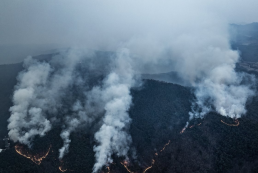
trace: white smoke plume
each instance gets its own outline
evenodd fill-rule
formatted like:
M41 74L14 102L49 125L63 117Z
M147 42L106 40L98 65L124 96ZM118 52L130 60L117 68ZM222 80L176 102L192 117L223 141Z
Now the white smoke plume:
M60 55L55 56L48 62L43 62L29 58L25 62L25 70L20 73L13 100L15 105L10 109L12 114L9 120L9 134L11 139L26 144L30 146L33 139L36 135L44 136L56 122L63 122L63 129L60 135L64 142L63 146L59 151L59 158L62 159L69 150L70 140L70 134L79 127L90 125L93 121L102 116L99 129L95 136L96 141L98 145L93 148L96 153L96 163L94 166L94 172L98 171L105 165L112 162L111 154L126 157L131 143L131 136L127 133L131 120L127 111L129 110L132 99L130 93L130 88L136 85L136 76L132 68L131 58L128 50L124 48L110 58L107 57L103 63L95 62L93 53L86 52L75 50L65 52ZM90 75L96 77L95 73L99 73L105 77L100 85L96 82L91 88L89 82ZM108 66L107 69L109 72L103 74L104 66ZM87 72L84 73L78 69L81 68ZM25 95L27 99L17 97ZM24 92L28 90L30 94Z
M97 172L105 165L113 162L111 155L115 154L118 156L123 156L127 157L127 153L129 149L131 142L131 138L127 131L129 127L131 120L128 113L132 100L130 93L130 89L134 86L136 82L133 70L131 66L131 58L128 50L124 49L118 53L113 65L114 67L108 76L104 80L102 86L93 88L92 92L95 96L99 97L100 101L104 103L105 114L103 120L103 124L95 135L95 138L98 143L98 146L94 146L96 161L95 166L94 164L93 172Z
M215 111L224 116L236 119L239 118L247 112L245 106L247 99L255 95L254 89L252 87L255 81L254 77L250 75L244 74L238 74L235 72L233 72L236 77L235 79L231 79L225 80L225 75L220 76L217 74L208 79L204 80L203 82L198 84L195 93L196 99L197 99L193 106L193 112L190 112L190 119L196 117L203 118L204 115L211 111ZM244 78L249 78L249 84L240 84ZM212 77L217 77L219 81L213 81ZM197 107L197 112L194 108L195 104ZM224 72L221 68L219 73Z
M29 58L24 61L24 66L27 70L20 73L18 77L18 85L15 87L16 89L13 96L13 101L14 105L10 109L11 113L11 117L9 119L9 124L8 126L10 139L29 145L32 139L36 135L42 136L51 129L51 125L50 121L46 118L45 114L45 110L48 105L47 98L44 97L45 87L48 82L48 78L52 70L48 63L40 63Z
M66 153L67 154L69 151L69 147L71 140L70 141L70 136L71 132L75 131L78 127L82 126L86 126L91 124L97 116L90 117L86 107L82 105L81 101L77 100L73 106L72 109L73 112L71 116L66 116L65 119L65 127L61 133L60 135L63 140L64 143L62 148L60 149L59 150L59 159L62 159Z
M8 121L9 121L8 129L10 138L14 141L18 141L29 146L30 146L32 139L37 135L44 136L51 128L53 122L55 122L59 117L54 116L59 112L63 106L62 101L68 93L67 94L67 89L73 85L79 85L81 78L76 76L74 72L76 65L78 65L81 55L75 53L79 51L70 51L67 53L63 53L63 55L59 55L52 58L51 62L41 62L31 58L27 58L24 63L25 70L20 73L18 77L18 82L13 97L14 106L10 107L11 115ZM69 120L68 131L72 131L76 118L72 121ZM73 109L78 112L78 116L83 120L85 119L78 107ZM63 139L64 135L62 135Z
M54 57L50 62L41 62L30 59L25 60L25 70L18 77L18 83L15 89L13 99L14 106L10 108L11 114L8 127L10 139L29 145L35 135L42 136L51 129L54 123L61 119L64 125L61 137L64 141L64 145L60 150L60 159L69 151L70 135L78 127L90 124L97 119L101 119L99 130L94 136L97 144L94 148L96 161L92 172L98 172L103 165L112 162L111 154L126 157L132 139L127 132L131 121L127 111L130 107L132 100L130 93L130 89L140 83L136 78L136 74L147 73L161 73L174 71L180 76L186 85L194 88L195 99L190 116L190 120L195 117L202 117L211 111L215 111L224 116L238 118L246 113L245 105L248 99L255 94L252 85L254 78L243 73L236 72L235 68L239 58L239 52L231 50L228 29L229 23L242 21L256 20L257 16L254 1L242 2L238 0L233 3L227 0L211 1L207 0L185 1L119 1L115 0L107 1L77 1L70 2L45 0L41 2L26 1L26 4L21 2L10 6L14 6L16 10L4 10L0 10L1 16L13 16L13 20L8 24L2 26L5 32L1 32L2 40L8 44L21 43L34 44L40 40L45 44L52 44L58 47L69 47L75 45L90 49L116 52L120 47L127 48L120 51L112 58L101 58L90 53L89 58L83 59L84 55L88 53L78 51L65 53L61 56ZM89 85L88 75L100 74L105 80ZM89 70L79 72L75 71L80 65ZM78 94L74 96L72 91L75 87ZM9 14L13 11L18 11L17 15ZM26 25L27 21L35 21L30 25ZM17 23L25 24L20 27L16 27ZM33 33L34 37L30 35L26 37L26 33ZM24 22L19 22L23 18L27 20ZM34 7L27 11L27 7ZM9 29L12 34L8 36ZM24 15L21 11L27 12ZM56 115L60 113L61 117Z
M179 36L175 39L175 43L172 48L173 53L177 58L174 62L178 65L174 68L187 83L195 89L194 93L196 97L196 100L193 104L193 111L189 113L191 119L194 117L202 117L210 111L215 111L224 116L234 118L238 118L246 113L245 104L248 98L252 97L255 93L252 87L255 81L253 76L243 73L239 73L235 71L235 66L239 59L239 52L231 50L229 42L227 27L223 29L223 25L218 29L211 29L205 25L197 32L189 31L188 35ZM186 51L182 50L183 46ZM247 80L249 82L243 82ZM202 41L197 41L199 39Z

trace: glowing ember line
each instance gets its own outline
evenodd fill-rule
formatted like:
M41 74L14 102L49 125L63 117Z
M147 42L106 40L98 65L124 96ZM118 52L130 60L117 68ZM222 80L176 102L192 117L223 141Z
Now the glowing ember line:
M126 169L129 173L135 173L131 171L130 171L128 167L127 168L128 162L126 161L123 162L125 163L121 162L120 162Z
M110 173L110 167L108 165L107 168L108 172L106 173Z
M147 167L143 172L144 173L148 170L152 168L155 163L155 161L156 160L152 159L152 163L151 166ZM161 152L163 152L165 150L166 146L168 146L169 145L171 141L169 140L160 151ZM158 154L156 151L155 155L158 156Z
M152 163L151 166L147 167L143 172L144 173L148 170L152 168L152 167L155 163L155 161L156 160L152 159Z
M186 127L184 127L180 133L180 134L184 133L184 132L186 129Z
M196 126L194 125L193 125L188 128L192 128ZM203 123L199 123L199 124L196 125L198 126L202 124Z
M35 155L30 154L28 151L23 150L23 147L18 145L17 145L15 147L16 152L24 157L29 159L38 165L40 165L43 159L46 158L49 153L50 150L52 146L50 144L50 146L47 152L43 156L39 156L39 154Z
M121 162L121 163L126 169L129 173L135 173L131 171L130 171L127 165L128 165L128 162L126 161L123 162L125 163ZM152 159L152 164L148 167L144 169L143 173L144 173L150 169L152 168L155 163L155 161L156 160ZM180 133L180 134L184 133L184 131L188 128L193 128L195 125L193 125L189 127L186 126L188 126L188 122L187 124L182 130ZM169 140L160 151L161 152L162 152L167 148L165 147L169 145L171 141ZM157 152L156 151L155 156L158 156L159 153ZM199 123L199 124L196 125L198 126L199 126L203 123ZM238 123L239 125L239 122Z
M193 125L189 127L188 126L188 122L187 125L181 130L180 134L184 133L184 131L188 128L192 128L196 126L194 125ZM196 125L199 126L203 123L199 123L199 124Z
M236 124L231 124L225 123L222 119L221 122L229 126L239 126L240 123L237 118L235 121Z
M164 151L166 147L166 146L170 144L170 140L169 139L168 143L166 143L162 149L161 151L160 149L160 152ZM155 152L155 154L156 154L156 153Z
M63 169L62 166L59 166L59 170L62 172L68 171L66 170L68 169Z

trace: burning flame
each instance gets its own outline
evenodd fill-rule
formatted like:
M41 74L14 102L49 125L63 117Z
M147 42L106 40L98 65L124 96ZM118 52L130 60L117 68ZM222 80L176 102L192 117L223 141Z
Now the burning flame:
M59 170L62 172L68 171L66 170L68 169L63 169L62 166L59 166Z
M43 159L46 158L49 153L49 152L51 148L51 144L48 150L45 154L39 154L33 155L27 151L25 150L23 146L17 144L15 147L16 152L24 157L29 159L38 165L40 165Z
M184 132L186 129L186 127L184 127L180 133L180 134L184 133Z
M170 144L170 140L169 139L168 143L166 143L162 149L161 151L160 149L160 152L164 151L166 147L166 146ZM156 156L156 153L155 154ZM157 155L158 155L158 154L157 153Z
M128 167L129 164L128 161L123 161L125 162L121 162L121 163L126 169L129 173L135 173L131 171L130 171ZM150 166L144 169L143 173L144 173L150 169L152 168L155 163L155 161L156 160L152 159L152 162ZM161 152L163 152L165 150L166 146L168 146L169 145L171 141L169 140L160 151ZM155 155L158 156L158 152L156 152Z
M128 164L130 164L126 161L120 163L126 168L126 170L130 173L135 173L131 171L130 171L128 167ZM152 168L155 163L155 161L156 160L152 159L152 162L150 166L144 169L143 173L147 173L145 172ZM184 133L184 131L188 128L193 128L195 125L193 125L189 127L186 127L189 125L187 124L182 130L180 133L180 134ZM163 152L170 143L171 141L169 140L160 151L161 152ZM157 156L160 154L157 152L155 152L155 156ZM199 124L196 125L198 126L199 126L203 123L199 123ZM239 125L239 122L238 123Z
M152 167L155 163L155 161L156 160L152 159L152 163L151 166L147 167L143 172L144 173L148 170L152 168ZM160 151L161 152L163 152L165 150L166 146L168 146L169 145L171 141L169 140ZM158 156L158 152L156 152L155 155Z
M154 158L153 160L152 158L152 162L151 166L147 167L143 172L144 173L148 170L151 169L155 162Z
M126 168L126 170L130 173L135 173L131 171L130 171L128 167L129 163L129 162L125 160L126 161L120 163Z
M110 168L111 167L107 166L108 173L110 173Z
M240 122L239 123L238 118L237 120L236 118L234 122L237 124L231 124L225 123L222 119L221 122L229 126L239 126Z
M184 133L184 131L188 128L192 128L196 126L194 125L193 125L189 127L188 126L187 124L181 131L180 134ZM199 126L203 123L199 123L199 124L196 125Z

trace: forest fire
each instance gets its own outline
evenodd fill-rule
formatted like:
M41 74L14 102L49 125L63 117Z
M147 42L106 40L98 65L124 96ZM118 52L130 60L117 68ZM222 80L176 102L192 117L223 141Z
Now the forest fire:
M123 161L125 162L121 162L121 163L129 173L135 173L129 170L128 165L129 164L128 161ZM146 173L146 171L150 170L153 166L155 164L155 160L153 159L152 158L152 162L150 166L144 169L143 173ZM170 143L171 141L169 140L163 147L160 151L160 153L163 152ZM180 134L185 133L183 132L187 129L187 127L188 126L185 126L180 133ZM155 152L155 156L157 156L160 154L157 152ZM188 128L193 128L195 125L193 125L189 127ZM203 123L199 123L198 125L197 123L197 126L199 126ZM237 120L238 124L239 124L239 123Z
M130 173L135 173L131 171L130 171L128 167L129 164L128 161L124 160L126 161L120 163L126 168L126 170Z
M188 128L192 128L196 126L194 125L193 125ZM199 123L199 124L196 125L199 126L203 123Z
M61 167L63 166L59 166L59 170L62 172L64 172L68 170Z
M51 148L51 144L50 146L50 147L49 147L47 152L34 155L32 154L28 151L22 146L17 144L15 147L16 152L24 157L29 159L38 165L40 165L43 159L46 158L49 153L49 152Z
M240 122L239 123L238 119L236 119L233 121L237 124L229 124L225 122L222 120L220 121L223 123L229 126L239 126Z
M148 170L152 168L155 163L155 161L156 160L152 159L152 163L151 166L150 166L145 169L144 169L143 173L144 173ZM166 146L168 146L169 145L171 141L169 140L160 151L161 152L163 152L165 150ZM158 156L158 152L156 152L155 155Z
M110 173L110 167L108 165L107 168L108 172L106 173Z
M155 163L155 161L156 160L152 159L152 163L151 166L147 167L143 172L144 173L148 170L152 168L152 167Z
M188 122L187 125L181 130L180 134L184 133L184 131L188 128L192 128L196 126L194 125L193 125L189 127L188 126ZM199 126L203 123L199 123L199 124L196 125Z
M160 149L160 152L164 151L166 147L166 146L170 144L170 140L169 139L168 143L166 143L162 149L161 151Z
M180 133L180 134L184 133L184 132L186 129L186 127L184 127Z

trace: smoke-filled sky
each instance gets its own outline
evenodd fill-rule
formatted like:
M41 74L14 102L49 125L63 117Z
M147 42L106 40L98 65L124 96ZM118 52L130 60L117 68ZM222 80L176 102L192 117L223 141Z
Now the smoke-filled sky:
M67 47L80 46L94 49L109 50L114 50L129 40L148 38L148 40L144 39L141 44L149 44L149 49L152 50L151 46L157 46L156 44L166 43L166 39L178 34L186 29L195 30L201 29L195 26L209 25L209 22L213 23L219 20L218 24L224 23L245 23L257 21L257 10L258 2L254 0L240 1L242 0L220 0L216 1L206 0L200 0L192 1L188 0L182 1L168 1L164 0L160 1L147 0L139 1L131 1L127 0L123 1L115 0L105 1L101 0L91 1L75 0L71 1L65 0L46 0L42 1L26 0L1 0L0 5L0 63L8 63L20 61L29 55L34 55L46 52L53 49ZM159 40L153 43L153 39Z

